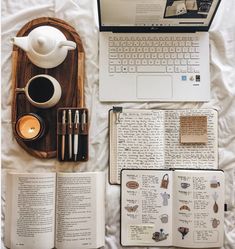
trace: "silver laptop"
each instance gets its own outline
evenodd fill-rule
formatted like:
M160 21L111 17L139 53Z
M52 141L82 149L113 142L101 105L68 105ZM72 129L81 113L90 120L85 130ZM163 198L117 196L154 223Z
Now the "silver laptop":
M145 101L208 101L210 97L209 43L209 37L208 30L221 0L109 0L98 0L98 10L100 31L99 78L99 93L100 101L132 101L136 102Z

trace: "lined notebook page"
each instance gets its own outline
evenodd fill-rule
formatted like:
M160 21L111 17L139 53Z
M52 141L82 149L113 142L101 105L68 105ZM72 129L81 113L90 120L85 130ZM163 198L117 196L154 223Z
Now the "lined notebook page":
M116 173L118 174L118 182L120 182L120 173L121 169L128 168L144 168L148 169L155 168L160 168L164 167L164 129L165 131L164 122L164 111L142 110L123 110L123 112L118 114L118 118L113 117L116 121L116 132L113 128L113 137L117 136L117 140L112 142L112 152L115 152L114 147L116 151L116 156L114 154L112 158L116 157L116 163L117 170L113 169L116 166L112 167L112 176Z

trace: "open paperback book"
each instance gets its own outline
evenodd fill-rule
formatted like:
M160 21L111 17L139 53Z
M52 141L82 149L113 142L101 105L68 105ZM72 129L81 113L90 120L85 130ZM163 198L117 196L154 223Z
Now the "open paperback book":
M105 228L104 205L105 178L103 172L93 172L89 173L8 173L6 181L6 209L5 232L5 246L12 249L26 248L37 249L49 249L53 248L62 249L78 249L96 248L104 246L104 230Z
M216 169L218 166L217 136L218 137L217 131L218 115L217 111L213 109L196 109L174 110L152 110L124 109L119 107L115 107L109 112L110 146L110 165L109 178L111 184L120 184L120 170L127 168L144 168L148 169L167 168L179 168L187 166L189 168L212 168Z
M219 247L223 245L224 202L224 173L220 170L154 170L126 169L122 170L121 185L121 244L124 246L170 246L194 248L200 248Z

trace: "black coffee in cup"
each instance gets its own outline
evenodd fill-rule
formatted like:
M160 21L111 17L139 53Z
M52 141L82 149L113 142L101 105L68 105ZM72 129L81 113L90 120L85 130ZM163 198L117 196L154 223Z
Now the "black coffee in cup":
M51 81L48 79L44 77L39 77L32 79L32 80L29 85L28 90L28 94L31 99L36 102L41 103L48 102L46 101L50 100L54 93L54 87Z

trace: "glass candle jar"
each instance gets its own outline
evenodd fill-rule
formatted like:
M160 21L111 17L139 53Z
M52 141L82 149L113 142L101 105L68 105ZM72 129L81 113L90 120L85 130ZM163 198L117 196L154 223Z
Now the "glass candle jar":
M27 141L32 141L40 139L45 133L45 123L43 119L39 116L38 115L33 113L28 113L30 114L25 114L18 118L17 122L16 123L16 132L20 139Z

